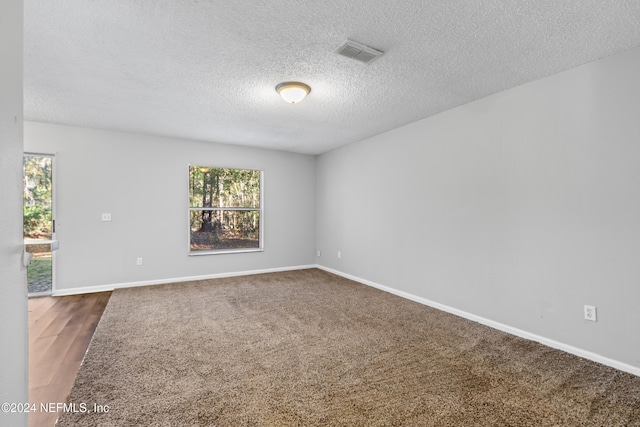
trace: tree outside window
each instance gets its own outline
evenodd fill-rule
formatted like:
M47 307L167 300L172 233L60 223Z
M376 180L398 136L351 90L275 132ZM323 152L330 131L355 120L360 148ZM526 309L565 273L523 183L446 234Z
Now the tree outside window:
M197 254L252 251L262 250L262 215L261 190L262 172L257 170L232 169L189 165L189 174L190 254Z

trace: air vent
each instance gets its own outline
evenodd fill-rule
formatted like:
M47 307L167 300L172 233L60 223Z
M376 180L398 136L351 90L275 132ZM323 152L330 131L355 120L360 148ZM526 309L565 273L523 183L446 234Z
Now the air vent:
M335 53L357 60L366 64L369 64L384 54L383 52L357 42L347 39L335 50Z

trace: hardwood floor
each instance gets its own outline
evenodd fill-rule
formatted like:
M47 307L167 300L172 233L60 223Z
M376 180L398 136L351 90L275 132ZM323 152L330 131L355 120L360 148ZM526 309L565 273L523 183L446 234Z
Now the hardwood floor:
M67 399L85 353L101 316L111 295L111 291L98 293L59 297L42 297L30 298L28 302L29 316L29 402L40 408L40 403L64 403ZM36 410L29 414L29 426L39 427L54 426L59 413Z

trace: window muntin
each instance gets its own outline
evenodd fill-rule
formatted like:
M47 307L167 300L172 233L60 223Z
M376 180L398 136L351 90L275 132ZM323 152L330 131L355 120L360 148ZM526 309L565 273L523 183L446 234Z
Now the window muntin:
M194 255L216 253L258 251L263 249L262 228L262 172L258 170L232 169L189 165L189 253Z

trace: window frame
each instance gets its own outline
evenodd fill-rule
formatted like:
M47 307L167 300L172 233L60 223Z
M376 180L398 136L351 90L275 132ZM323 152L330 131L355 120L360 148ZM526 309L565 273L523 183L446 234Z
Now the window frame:
M264 252L264 171L259 169L254 169L220 166L206 166L200 163L196 164L189 163L187 169L187 246L188 256L217 255L222 254L243 253ZM254 171L259 172L259 208L247 207L199 207L191 205L191 178L190 171L192 167L199 168L236 170L243 171ZM194 251L191 247L191 216L193 211L197 212L208 211L228 211L259 212L259 220L258 247L246 248L231 248L203 250Z

